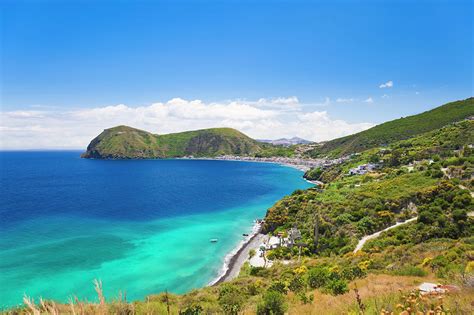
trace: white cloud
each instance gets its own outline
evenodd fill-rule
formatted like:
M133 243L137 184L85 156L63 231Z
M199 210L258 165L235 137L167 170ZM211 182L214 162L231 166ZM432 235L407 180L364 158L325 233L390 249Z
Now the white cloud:
M372 97L368 97L365 101L364 99L364 102L369 103L373 103L374 102Z
M336 102L341 103L349 103L354 102L354 98L338 98L337 97Z
M222 102L206 103L200 100L187 100L175 98L165 102L159 102L144 106L133 107L123 104L92 108L85 108L70 110L49 109L0 112L0 147L4 149L58 148L85 148L90 141L104 129L119 125L127 125L159 134L214 127L230 127L238 129L252 137L271 139L296 136L315 141L327 140L360 131L372 127L372 123L350 123L330 117L326 111L304 111L297 97L261 99L256 101L234 100ZM326 97L323 104L310 104L314 107L330 105L330 99ZM305 107L312 107L305 103Z
M379 84L379 88L392 88L394 84L393 85L393 80L392 82L391 80L387 82L380 85Z
M391 97L390 96L386 94L385 94L381 96L383 99L387 99Z

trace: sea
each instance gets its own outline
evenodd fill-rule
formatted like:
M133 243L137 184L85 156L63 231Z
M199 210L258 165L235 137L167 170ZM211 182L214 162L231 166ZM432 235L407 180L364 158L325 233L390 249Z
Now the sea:
M284 196L298 189L304 189L313 186L302 178L302 172L296 169L275 164L231 161L169 159L165 160L96 160L80 159L80 151L30 151L14 152L2 151L0 158L0 309L20 305L25 294L39 301L39 297L65 302L74 297L81 300L98 301L93 286L94 279L101 280L106 299L111 300L126 296L129 301L143 299L148 295L166 291L181 294L207 285L225 271L225 262L229 256L242 242L244 234L251 233L255 219L264 217L267 209Z

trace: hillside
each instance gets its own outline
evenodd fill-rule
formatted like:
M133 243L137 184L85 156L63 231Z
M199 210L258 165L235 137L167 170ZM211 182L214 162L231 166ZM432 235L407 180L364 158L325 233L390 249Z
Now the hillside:
M247 262L242 268L238 277L232 281L191 291L182 295L163 293L148 296L144 301L127 302L120 295L105 302L100 283L95 284L101 303L88 303L77 300L69 305L54 304L49 302L36 306L26 299L30 312L35 308L44 310L50 308L65 312L76 309L99 314L288 314L435 314L434 310L440 310L439 314L471 314L474 289L474 204L472 199L474 158L472 146L474 142L474 121L466 120L404 140L393 142L386 147L366 150L342 163L325 168L317 173L326 183L320 187L296 191L278 202L267 211L263 228L268 235L288 237L291 228L297 228L301 234L295 246L279 246L266 249L263 253L266 261L272 261L271 267L252 266ZM458 289L440 298L420 295L416 289L423 282L456 285ZM412 217L411 223L394 228L367 242L360 251L353 253L354 249L360 238ZM376 168L368 173L350 176L348 170L369 162L377 164ZM135 129L129 139L148 138ZM183 143L194 137L184 132ZM15 312L26 313L28 309L19 307Z
M100 135L93 139L82 156L84 158L109 159L150 159L180 157L186 156L209 157L226 154L239 155L245 155L254 154L262 151L263 146L251 138L236 130L229 128L216 128L160 135L156 135L145 131L125 126L119 126L102 131Z
M351 135L329 141L309 153L311 156L340 156L361 151L372 148L389 144L395 141L407 139L422 133L440 128L450 123L462 120L466 118L474 115L474 98L471 97L465 100L457 101L446 104L420 114L406 117L383 123L367 130Z

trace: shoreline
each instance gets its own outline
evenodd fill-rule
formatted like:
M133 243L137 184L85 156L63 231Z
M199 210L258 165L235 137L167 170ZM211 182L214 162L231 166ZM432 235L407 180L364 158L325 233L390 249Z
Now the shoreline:
M209 282L207 286L213 286L233 279L238 276L243 265L249 260L248 257L249 251L253 249L258 250L259 245L263 242L266 235L261 233L261 223L255 223L251 234L242 241L231 251L225 256L223 266L218 276ZM231 161L243 162L264 163L269 163L292 168L304 172L310 169L307 165L286 163L279 161L271 161L266 159L254 158L244 158L244 159L236 157L214 158L203 158L185 157L180 159L198 160ZM325 184L319 181L312 181L303 177L304 180L312 185L319 186Z
M239 274L242 267L248 260L249 251L253 249L258 250L258 247L266 236L265 234L261 234L259 229L259 231L253 235L239 247L237 251L230 256L229 262L224 262L226 267L225 272L209 283L208 286L212 286L216 285L235 279Z
M224 261L219 275L209 282L207 286L213 286L221 283L227 281L231 280L237 276L248 257L248 252L256 246L260 245L260 241L264 236L264 234L261 234L261 223L255 223L252 229L252 232L231 251L224 257Z
M175 158L175 159L192 160L204 160L227 161L252 162L277 164L280 165L294 168L299 170L305 172L312 168L317 167L321 167L329 165L334 164L334 161L329 162L329 160L321 159L305 159L295 158L277 157L265 158L241 156L236 156L226 155L228 156L206 157L195 157L191 156Z

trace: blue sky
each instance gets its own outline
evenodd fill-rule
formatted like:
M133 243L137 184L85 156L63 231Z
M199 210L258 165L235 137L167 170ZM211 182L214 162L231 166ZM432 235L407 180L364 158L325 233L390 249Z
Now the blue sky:
M4 0L1 4L2 66L1 71L2 113L36 111L49 109L56 112L89 110L122 104L134 108L178 98L190 101L198 99L206 104L217 103L228 104L236 100L253 104L261 98L268 99L297 97L300 115L324 111L331 120L342 120L348 124L377 123L426 110L450 101L473 96L473 1L14 1ZM15 125L6 118L9 128L21 128L17 114ZM264 137L266 132L249 132ZM391 81L393 86L379 87Z

